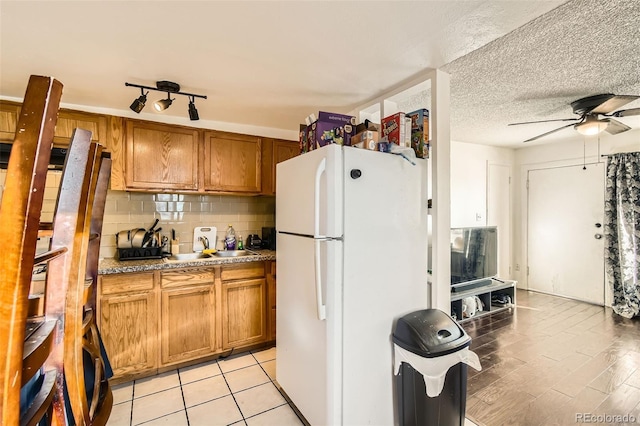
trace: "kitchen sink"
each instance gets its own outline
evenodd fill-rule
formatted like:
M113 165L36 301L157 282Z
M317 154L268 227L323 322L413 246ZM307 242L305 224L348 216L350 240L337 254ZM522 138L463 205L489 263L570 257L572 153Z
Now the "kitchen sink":
M211 255L207 254L204 254L200 252L195 252L193 253L188 253L174 254L164 260L169 261L174 261L172 262L181 261L187 261L198 260L211 259Z

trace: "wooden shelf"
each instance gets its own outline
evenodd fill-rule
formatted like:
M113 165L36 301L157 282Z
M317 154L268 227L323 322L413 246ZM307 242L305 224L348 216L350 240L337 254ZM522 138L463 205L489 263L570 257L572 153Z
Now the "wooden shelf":
M517 281L511 280L496 280L492 279L490 284L462 291L451 292L451 315L460 322L469 320L473 318L511 308L516 305L516 295L515 290ZM462 299L473 296L478 296L482 302L484 306L482 311L478 311L473 317L463 318L462 311ZM511 303L503 305L491 305L491 297L493 293L500 293L507 294L511 299Z

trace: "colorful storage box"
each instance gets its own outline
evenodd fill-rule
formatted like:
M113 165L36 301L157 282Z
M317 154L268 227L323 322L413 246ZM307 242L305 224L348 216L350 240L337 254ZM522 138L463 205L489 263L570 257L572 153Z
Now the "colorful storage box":
M355 117L341 114L320 111L318 115L319 118L305 129L304 133L300 132L301 152L304 152L305 142L308 152L326 145L334 143L347 146L351 144L351 137L353 136L355 127Z
M381 119L381 136L382 140L401 146L404 146L405 136L405 113L400 112Z
M415 152L417 158L429 158L429 111L426 109L420 109L407 114L407 117L411 117L411 146Z

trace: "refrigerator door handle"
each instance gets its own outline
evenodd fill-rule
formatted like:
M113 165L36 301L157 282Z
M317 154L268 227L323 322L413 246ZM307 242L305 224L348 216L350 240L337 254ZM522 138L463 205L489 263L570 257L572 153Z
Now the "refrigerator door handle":
M317 315L319 320L326 320L326 306L323 302L322 297L323 292L322 289L321 264L320 248L320 244L323 240L314 240L315 268L315 281L316 299Z
M320 190L321 178L322 174L326 171L326 158L323 158L316 169L314 189L314 238L326 238L320 234Z

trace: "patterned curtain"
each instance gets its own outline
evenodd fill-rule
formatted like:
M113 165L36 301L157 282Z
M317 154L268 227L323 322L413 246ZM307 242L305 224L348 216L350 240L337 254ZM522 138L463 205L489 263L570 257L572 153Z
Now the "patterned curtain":
M613 311L629 319L640 314L640 152L616 154L608 156L606 183L605 206L605 265L608 282L613 285Z

